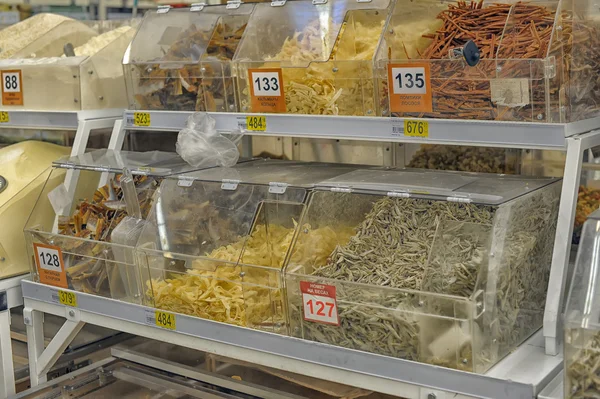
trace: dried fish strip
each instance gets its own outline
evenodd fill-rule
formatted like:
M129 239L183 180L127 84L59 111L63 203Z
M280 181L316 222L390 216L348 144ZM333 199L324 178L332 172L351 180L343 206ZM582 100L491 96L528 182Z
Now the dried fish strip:
M600 365L600 333L594 333L589 330L579 329L568 331L567 334L576 335L581 335L577 340L571 337L572 343L567 343L569 349L565 352L566 368L566 387L565 391L567 399L600 398L600 378L598 368ZM576 342L575 348L570 347Z
M77 205L74 213L71 217L59 216L59 235L53 237L53 243L62 249L65 262L68 285L76 290L87 293L111 297L111 286L108 277L112 278L113 283L119 279L114 274L118 275L110 246L101 242L111 242L111 234L114 229L127 214L122 191L119 184L120 174L116 179L111 181L106 185L97 189L94 193L91 201L83 200ZM160 181L148 176L134 176L134 183L138 189L138 199L143 218L147 216L152 205L152 196Z
M234 111L236 107L235 90L232 72L222 61L231 61L247 24L236 26L235 24L219 23L211 36L202 29L193 25L180 34L165 56L161 58L161 62L172 62L181 61L187 64L179 68L165 69L159 62L138 67L139 78L138 85L135 89L135 98L138 108L145 109L196 111ZM208 47L202 57L194 53L195 49L208 42ZM189 64L190 58L195 63Z
M428 33L422 36L432 42L418 57L413 58L431 60L447 60L450 49L462 47L471 39L479 46L482 62L475 67L466 67L463 63L431 62L431 81L433 105L433 112L417 113L394 113L393 116L410 116L457 119L538 121L562 122L587 118L597 115L599 108L600 83L591 72L600 69L599 32L596 26L583 26L573 21L573 16L565 11L560 11L561 35L553 35L556 11L538 5L519 2L513 4L493 4L483 8L483 0L476 2L457 1L436 17L444 23L434 34ZM512 78L527 79L531 96L526 104L519 101L509 105L493 101L491 81ZM539 79L532 71L532 61L545 59L552 56L556 57L558 69L563 70L562 79ZM383 93L387 93L388 88L384 84ZM497 59L501 64L489 62ZM547 108L551 110L550 116L546 112ZM385 109L388 104L380 104Z
M467 370L484 371L519 344L541 325L558 208L559 185L551 190L544 190L496 207L421 199L383 198L376 203L347 243L336 247L326 264L317 265L311 276L294 276L294 278L335 285L340 326L304 321L297 284L288 284L290 302L290 320L297 336L321 342L370 352ZM495 293L485 312L473 319L473 307L483 303L477 296L487 289L487 284L493 284ZM458 325L456 319L464 319L469 321Z

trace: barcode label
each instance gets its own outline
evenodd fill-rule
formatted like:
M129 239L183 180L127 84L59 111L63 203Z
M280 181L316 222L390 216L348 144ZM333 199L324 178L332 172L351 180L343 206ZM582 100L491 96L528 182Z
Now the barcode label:
M391 132L392 136L403 136L404 134L404 128L403 124L393 124L392 126L392 130Z
M155 313L154 311L146 310L145 315L145 320L146 324L153 325L155 324Z

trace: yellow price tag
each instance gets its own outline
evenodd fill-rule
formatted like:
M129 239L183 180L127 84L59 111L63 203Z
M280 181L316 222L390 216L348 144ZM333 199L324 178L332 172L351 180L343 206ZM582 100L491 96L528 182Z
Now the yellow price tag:
M6 123L10 122L9 113L5 111L0 111L0 123Z
M266 131L266 117L264 116L250 116L246 117L246 126L247 130L252 131Z
M134 112L134 125L137 126L143 126L147 127L151 125L151 121L150 114L146 112Z
M59 301L61 304L73 307L77 307L77 298L76 294L71 292L60 290L58 292Z
M155 311L155 322L156 326L168 329L175 330L176 328L176 315L171 313L160 311Z
M429 137L429 131L428 122L423 120L416 120L404 119L404 134L405 136L426 138Z

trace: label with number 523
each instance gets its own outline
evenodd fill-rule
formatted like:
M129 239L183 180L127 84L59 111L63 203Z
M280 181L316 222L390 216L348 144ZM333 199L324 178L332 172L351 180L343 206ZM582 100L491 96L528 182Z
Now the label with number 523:
M68 286L62 253L60 247L37 243L33 243L34 255L39 277L41 283L64 288L68 288Z
M430 80L430 67L428 63L408 63L406 64L392 64L388 65L388 78L390 105L390 112L432 112L432 94Z
M282 71L280 68L272 68L268 69L248 69L248 76L250 85L251 103L251 111L258 113L262 112L277 113L286 113L286 107L283 84Z
M339 325L339 319L336 298L336 287L331 285L326 285L312 282L300 281L300 287L302 296L304 319L308 321L319 322L324 324Z

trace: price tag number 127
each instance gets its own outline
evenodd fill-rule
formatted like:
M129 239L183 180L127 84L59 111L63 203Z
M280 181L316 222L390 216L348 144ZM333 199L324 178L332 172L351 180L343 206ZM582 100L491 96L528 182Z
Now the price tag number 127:
M329 324L337 325L339 324L336 300L330 297L312 295L303 293L303 297L304 317L306 320L319 322Z

